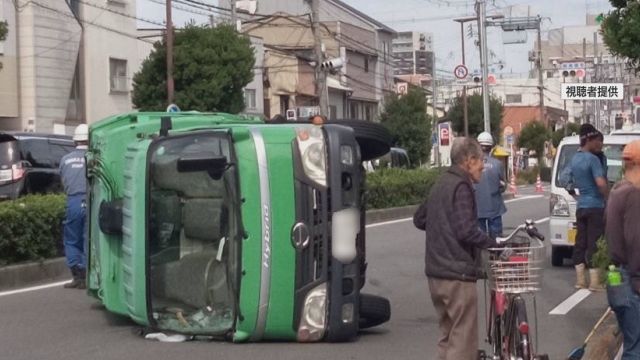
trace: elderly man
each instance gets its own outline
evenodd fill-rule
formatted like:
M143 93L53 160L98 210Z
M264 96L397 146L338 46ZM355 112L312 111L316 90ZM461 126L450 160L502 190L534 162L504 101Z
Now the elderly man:
M605 232L610 254L614 264L620 268L621 278L621 284L607 284L607 294L609 303L616 315L623 337L624 345L623 360L640 359L640 295L640 225L638 219L640 219L640 141L635 141L628 144L623 151L623 156L625 173L623 181L616 185L610 195L606 213L606 223Z
M438 346L438 360L469 360L477 358L478 340L478 320L476 283L480 273L480 249L496 246L496 242L480 230L477 224L477 208L474 194L473 183L478 183L481 179L484 165L482 149L477 141L471 138L457 138L453 143L451 150L451 161L453 165L437 182L432 189L428 200L418 209L413 219L416 227L426 231L425 273L428 279L432 301L439 317L439 323L442 334Z

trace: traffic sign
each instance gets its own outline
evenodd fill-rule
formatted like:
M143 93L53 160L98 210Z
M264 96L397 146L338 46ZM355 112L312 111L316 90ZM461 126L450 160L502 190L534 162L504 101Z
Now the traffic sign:
M454 69L454 74L456 78L461 79L465 79L468 75L469 74L468 69L466 66L461 64L461 65L456 66Z
M397 83L396 86L396 93L399 95L406 95L408 92L408 83L404 82L400 83Z
M507 136L513 135L514 131L514 129L510 126L506 126L504 129L504 135Z
M512 136L514 135L507 135L506 138L507 145L509 145L509 146L513 144L514 137Z

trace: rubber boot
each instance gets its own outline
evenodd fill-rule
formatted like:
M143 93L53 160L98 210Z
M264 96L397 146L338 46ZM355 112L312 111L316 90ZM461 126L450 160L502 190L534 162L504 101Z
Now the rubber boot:
M600 270L598 269L589 269L589 273L590 281L589 290L591 291L598 292L603 291L605 290L600 280Z
M586 275L586 267L584 263L575 266L576 274L576 278L577 278L575 286L576 289L583 289L587 288Z
M78 282L78 286L75 288L82 290L86 289L86 270L83 268L78 268L77 270Z
M69 289L73 289L78 288L79 284L80 286L80 281L78 275L78 271L77 267L73 267L70 269L72 276L72 281L67 283L63 285L63 287Z

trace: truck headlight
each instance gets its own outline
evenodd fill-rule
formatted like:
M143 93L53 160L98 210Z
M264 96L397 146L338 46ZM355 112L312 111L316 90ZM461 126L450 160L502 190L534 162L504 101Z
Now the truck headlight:
M320 185L327 186L327 180L326 161L327 157L324 137L321 126L306 126L297 129L297 141L304 170L306 175L311 179Z
M565 217L570 217L570 207L568 201L561 195L551 194L550 199L550 208L552 216Z
M360 211L356 208L348 208L335 212L332 216L332 238L331 242L332 256L343 263L350 263L355 258L357 253L356 248L356 238L360 228Z
M324 336L326 330L327 294L327 283L322 283L310 291L305 298L301 319L297 334L297 340L301 342L313 342L321 340Z

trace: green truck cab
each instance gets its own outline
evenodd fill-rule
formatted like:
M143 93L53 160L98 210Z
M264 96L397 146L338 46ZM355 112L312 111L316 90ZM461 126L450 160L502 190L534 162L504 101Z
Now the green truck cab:
M108 311L129 317L139 324L153 330L208 336L238 342L269 340L313 341L348 341L354 339L361 328L378 325L389 319L389 303L387 299L361 293L366 271L365 249L364 172L361 161L388 153L387 134L379 125L360 122L350 127L341 122L316 125L308 123L267 124L257 119L225 114L185 113L131 113L108 118L91 125L87 165L89 199L88 292L101 302Z

